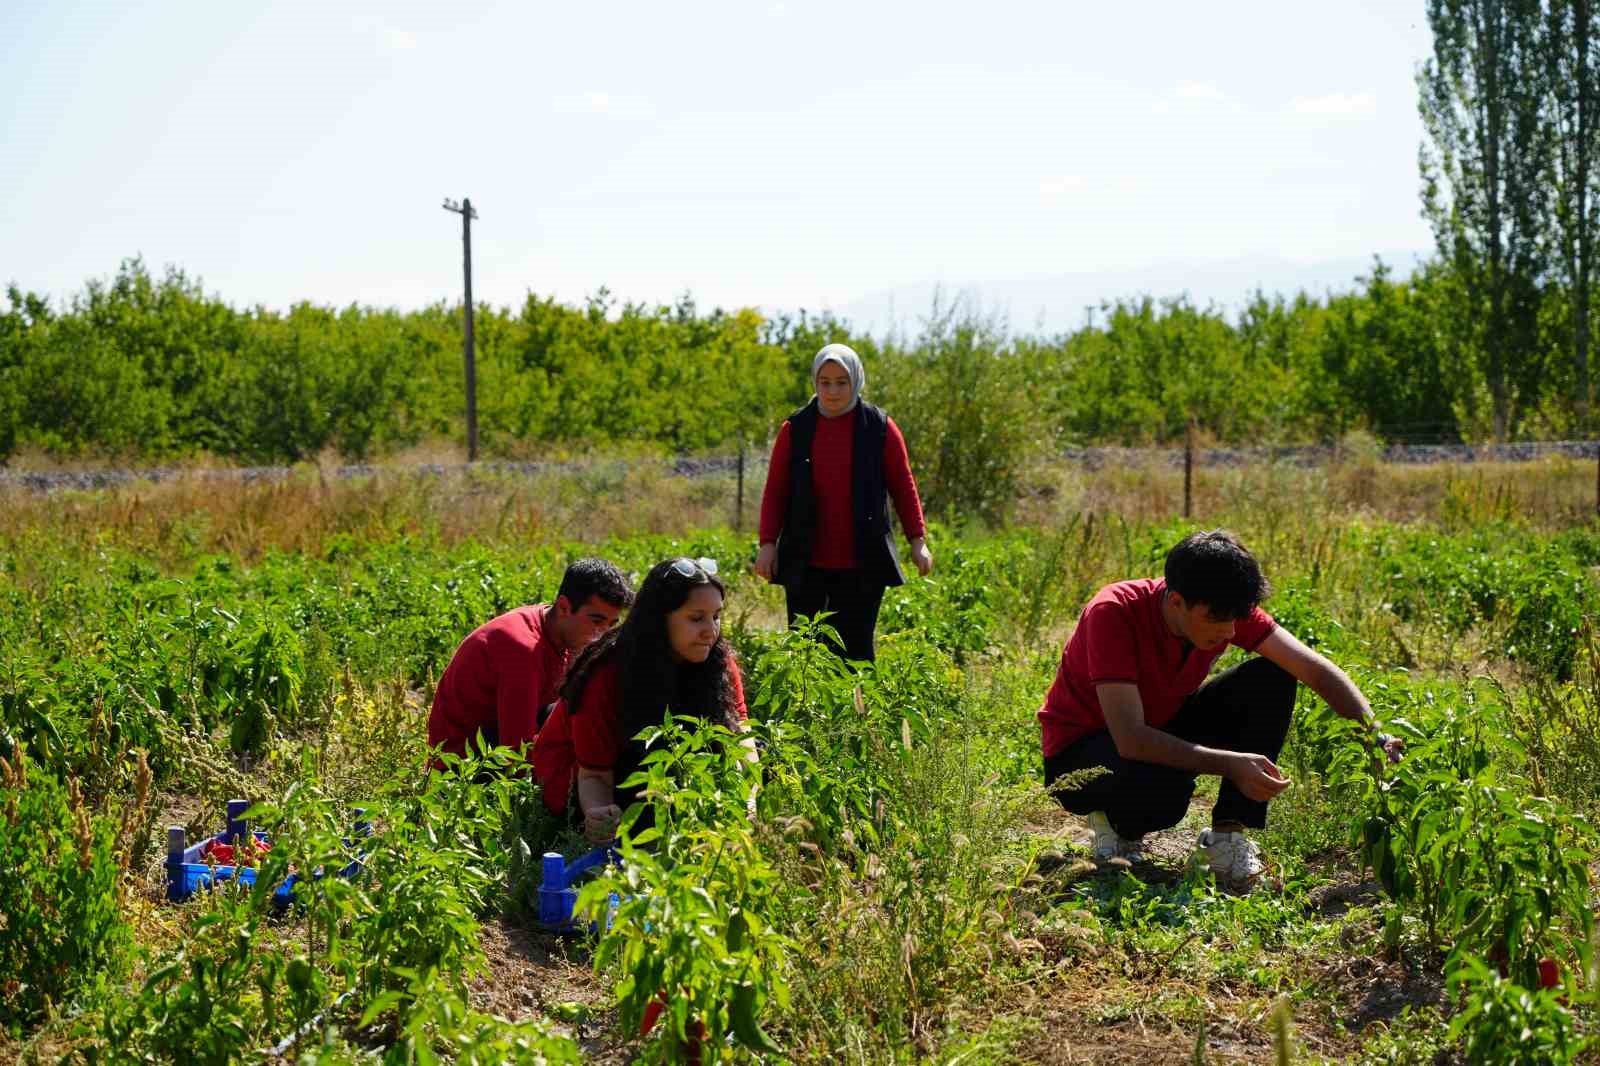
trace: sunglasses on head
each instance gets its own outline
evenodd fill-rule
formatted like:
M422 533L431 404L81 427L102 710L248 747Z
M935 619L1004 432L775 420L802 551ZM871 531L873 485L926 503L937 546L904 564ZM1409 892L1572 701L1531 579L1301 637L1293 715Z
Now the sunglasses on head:
M672 561L672 569L681 576L687 578L695 578L700 576L713 577L719 572L716 560L706 557L699 557L695 559L681 557Z

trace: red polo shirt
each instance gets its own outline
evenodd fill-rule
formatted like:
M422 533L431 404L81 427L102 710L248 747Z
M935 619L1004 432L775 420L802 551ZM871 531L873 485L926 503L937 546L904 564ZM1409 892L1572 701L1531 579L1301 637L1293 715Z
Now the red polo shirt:
M541 784L546 807L554 814L564 813L577 767L604 771L614 768L625 742L631 739L619 732L620 671L615 657L602 662L590 675L580 695L576 714L570 711L565 700L560 700L539 734L533 753L534 774ZM740 672L731 654L728 660L728 672L733 691L737 718L745 721L747 714Z
M537 732L538 711L555 700L568 663L568 655L548 630L549 606L538 604L518 608L486 623L468 635L455 652L436 689L428 724L429 746L443 745L443 751L462 756L480 729L489 741L514 748L531 743Z
M812 477L817 509L810 564L823 569L853 569L857 564L854 536L852 469L855 418L853 414L831 418L819 415L812 446ZM906 537L913 540L925 535L925 521L902 433L893 420L886 415L887 429L882 458L885 484ZM790 492L791 427L786 420L777 434L763 494L759 536L760 543L776 543L787 519Z
M1107 728L1095 686L1102 683L1123 682L1137 684L1147 726L1160 729L1176 715L1185 699L1200 687L1227 645L1205 652L1170 632L1161 613L1161 602L1167 591L1164 579L1143 579L1116 583L1102 588L1085 608L1063 652L1057 674L1039 714L1044 756L1054 756L1084 736ZM1277 625L1259 605L1238 622L1230 643L1253 653Z

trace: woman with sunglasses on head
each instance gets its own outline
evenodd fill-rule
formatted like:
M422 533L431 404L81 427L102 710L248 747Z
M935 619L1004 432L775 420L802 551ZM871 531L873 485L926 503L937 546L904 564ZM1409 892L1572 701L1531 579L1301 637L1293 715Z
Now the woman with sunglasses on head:
M569 669L553 712L536 737L532 761L549 812L581 825L590 841L599 844L613 839L623 809L637 796L637 788L623 790L616 787L637 769L646 751L634 737L647 726L660 723L666 710L711 721L742 733L747 715L741 677L730 646L721 636L721 615L725 593L713 560L680 558L656 564L646 577L624 622L592 643Z
M875 658L875 625L885 589L905 582L894 546L888 503L891 498L911 548L911 560L924 577L932 568L921 504L900 429L883 410L860 399L865 379L860 357L848 346L835 343L823 347L812 362L814 397L784 422L776 439L763 495L756 574L785 588L789 623L828 610L846 659L869 661Z

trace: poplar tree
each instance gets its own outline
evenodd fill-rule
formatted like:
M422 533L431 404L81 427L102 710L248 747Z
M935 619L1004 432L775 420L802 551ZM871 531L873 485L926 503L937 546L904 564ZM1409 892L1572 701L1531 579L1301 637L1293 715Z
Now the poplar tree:
M1551 159L1555 205L1553 233L1559 267L1571 301L1574 393L1581 426L1588 427L1590 404L1589 366L1590 306L1593 284L1597 238L1600 234L1600 35L1596 31L1593 0L1548 0L1541 42L1548 122L1555 136Z
M1440 254L1457 275L1464 298L1463 322L1490 396L1495 440L1504 440L1514 425L1518 399L1537 393L1537 322L1544 222L1546 218L1548 128L1543 121L1538 43L1542 14L1540 0L1427 0L1427 15L1434 39L1433 55L1418 71L1419 109L1427 136L1419 152L1424 213L1432 226Z

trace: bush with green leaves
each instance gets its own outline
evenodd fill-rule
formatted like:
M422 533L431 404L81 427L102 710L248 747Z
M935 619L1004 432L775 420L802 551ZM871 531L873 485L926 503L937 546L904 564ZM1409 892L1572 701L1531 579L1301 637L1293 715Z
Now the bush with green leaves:
M1464 954L1448 978L1449 989L1459 997L1460 1005L1448 1028L1451 1039L1460 1039L1467 1062L1502 1064L1506 1066L1562 1066L1576 1061L1595 1046L1595 1038L1584 1033L1570 1002L1577 989L1571 982L1557 988L1542 988L1507 978L1481 958Z
M1558 682L1570 681L1573 676L1586 619L1594 617L1596 597L1589 576L1566 560L1545 559L1527 575L1517 590L1506 637L1508 656L1529 670L1541 672Z
M64 1007L78 994L123 973L131 957L132 929L121 909L123 866L118 853L118 825L114 819L90 813L75 781L60 782L51 773L32 766L26 752L19 749L7 760L0 759L0 941L0 1029L16 1032L37 1022L53 1006Z
M1327 746L1325 774L1345 788L1353 808L1352 838L1394 902L1387 921L1391 942L1398 941L1405 915L1419 918L1429 947L1496 959L1513 979L1535 987L1542 956L1587 960L1593 926L1588 865L1595 853L1594 832L1553 799L1528 795L1507 773L1496 751L1502 738L1491 721L1503 715L1466 687L1447 702L1406 688L1395 693L1403 703L1382 708L1385 727L1406 740L1406 756L1397 764L1388 764L1355 738L1357 727L1318 707L1309 710L1339 742Z
M1595 926L1590 868L1597 852L1593 830L1556 799L1531 794L1511 774L1500 724L1509 713L1468 686L1443 692L1398 685L1378 705L1385 727L1406 739L1406 752L1399 764L1390 764L1357 740L1356 726L1317 706L1304 711L1301 733L1311 741L1308 756L1351 812L1351 839L1390 897L1383 930L1388 946L1401 948L1409 928L1420 930L1427 951L1444 955L1443 970L1465 1004L1451 1025L1451 1036L1464 1038L1470 1061L1568 1061L1580 1045L1570 1018L1540 986L1542 963L1586 974L1593 963ZM1513 1046L1528 1039L1526 1026L1541 1017L1550 1025L1534 1042L1512 1053Z
M293 784L273 802L253 805L246 815L273 840L249 891L225 884L189 903L180 944L148 962L146 979L135 994L105 1009L98 1041L84 1052L91 1059L232 1062L291 1037L294 1047L337 1062L353 1045L378 1038L389 1047L387 1062L479 1061L574 1062L577 1048L542 1026L501 1024L467 1008L468 980L484 968L479 918L497 907L503 819L516 791L531 786L503 773L518 757L504 748L483 757L456 761L457 772L432 773L421 790L400 781L368 803L360 817L373 823L371 835L355 834L356 813L335 802L319 783L314 759L306 752ZM292 908L282 919L274 916L272 893L292 872L297 875ZM332 876L354 860L361 866L353 877Z
M788 1003L783 956L790 943L768 920L769 901L778 890L777 874L760 850L749 818L759 775L741 738L720 725L670 717L662 725L643 732L648 750L638 771L620 784L642 786L641 799L625 812L620 833L620 865L604 871L581 890L576 912L604 925L594 952L595 968L614 970L621 1026L635 1032L652 1004L660 1002L662 1038L648 1045L654 1058L673 1059L691 1042L720 1048L726 1037L753 1052L777 1053L780 1049L759 1023L766 1002ZM634 832L647 808L653 815L652 825Z

